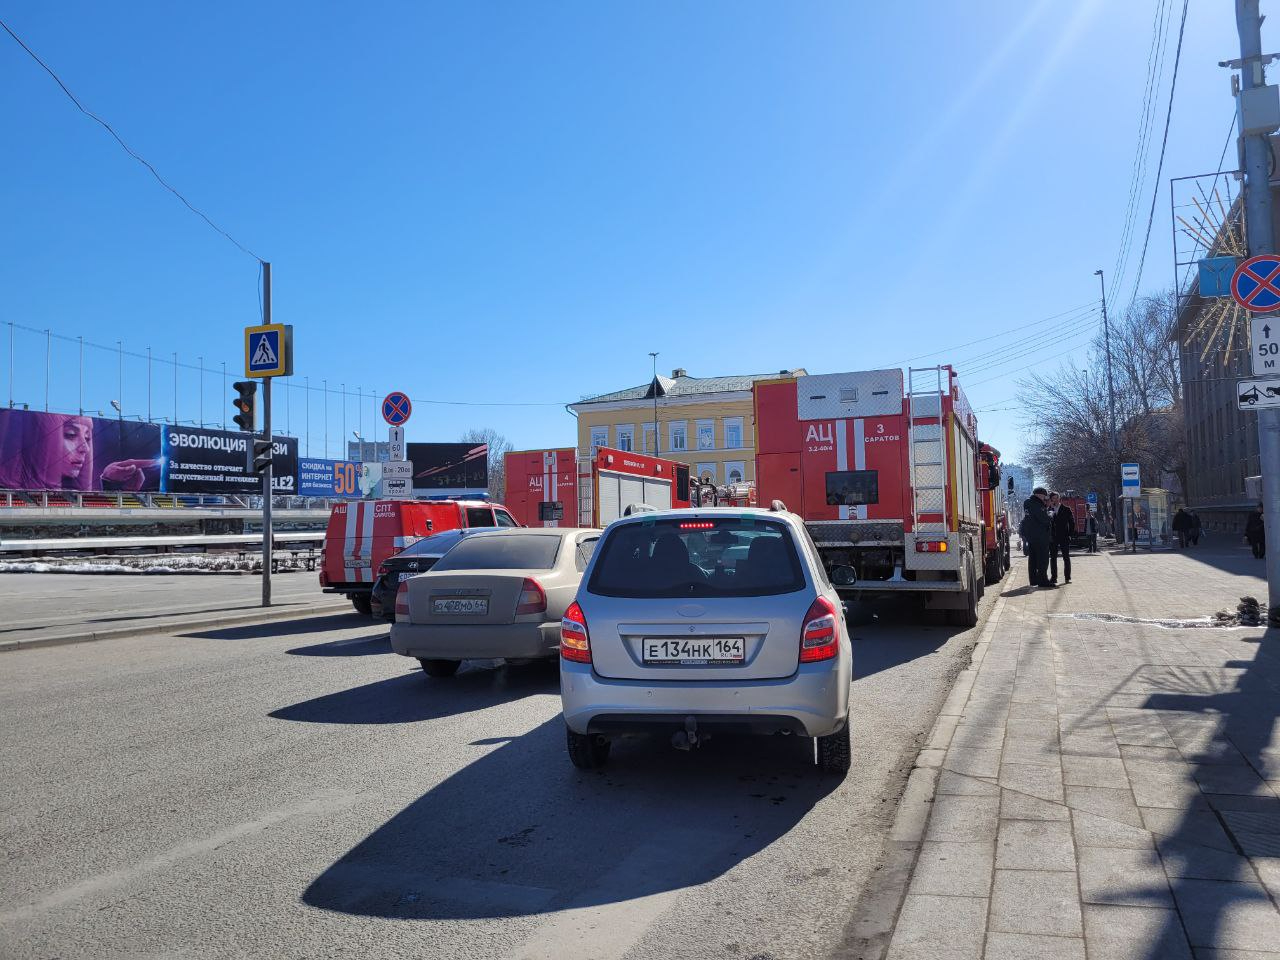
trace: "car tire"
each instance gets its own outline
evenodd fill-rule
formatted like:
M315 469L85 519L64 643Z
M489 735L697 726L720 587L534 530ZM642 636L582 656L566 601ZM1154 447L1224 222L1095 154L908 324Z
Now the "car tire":
M577 733L566 725L566 747L571 761L576 768L586 770L603 766L607 760L611 745L610 741L598 735Z
M461 660L418 658L423 670L428 676L436 678L444 678L451 677L456 674L460 666Z
M849 724L847 723L836 733L816 738L817 756L817 763L821 771L843 777L848 773L851 763L851 750Z
M972 568L970 568L970 581L968 590L966 594L966 607L947 611L949 622L953 625L968 628L976 626L978 619L978 602L979 596L976 579L974 578Z
M366 616L372 615L372 602L371 595L359 594L357 595L352 595L351 599L354 609L359 613Z
M985 566L986 566L985 578L988 585L993 586L1000 581L1003 575L1003 566L1000 553L998 551L990 554L987 559Z

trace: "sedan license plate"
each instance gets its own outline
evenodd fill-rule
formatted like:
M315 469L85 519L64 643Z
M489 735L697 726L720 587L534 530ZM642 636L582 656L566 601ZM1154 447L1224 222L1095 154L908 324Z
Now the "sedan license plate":
M742 663L745 658L745 638L720 638L696 637L692 638L645 638L643 642L643 658L645 663L687 664L692 665Z
M402 572L398 574L398 582L404 582L408 580L417 575L417 572Z
M488 598L434 598L432 604L432 611L434 615L487 615L489 606Z

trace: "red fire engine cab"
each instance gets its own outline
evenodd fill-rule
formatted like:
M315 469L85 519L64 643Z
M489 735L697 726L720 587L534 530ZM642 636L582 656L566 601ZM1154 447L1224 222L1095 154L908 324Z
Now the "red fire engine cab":
M527 526L570 526L603 527L632 509L664 509L690 506L690 467L676 461L600 446L594 456L577 458L572 448L507 453L506 460L506 505L519 522Z
M907 592L920 596L926 609L947 611L952 623L973 626L986 579L985 520L978 482L979 466L976 418L950 365L909 370L905 385L902 370L877 370L758 381L754 388L757 447L757 496L762 505L777 500L802 517L834 586L841 595L854 600Z
M990 584L998 582L1009 568L1011 561L1009 543L1010 526L1005 494L1001 487L1000 452L989 444L979 443L978 479L984 523L984 551L985 583Z

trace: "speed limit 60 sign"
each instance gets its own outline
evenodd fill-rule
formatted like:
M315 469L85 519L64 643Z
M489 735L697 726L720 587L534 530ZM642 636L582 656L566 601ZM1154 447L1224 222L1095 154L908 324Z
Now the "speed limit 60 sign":
M1251 322L1251 341L1252 373L1256 376L1275 375L1280 373L1280 318L1273 316L1253 316Z

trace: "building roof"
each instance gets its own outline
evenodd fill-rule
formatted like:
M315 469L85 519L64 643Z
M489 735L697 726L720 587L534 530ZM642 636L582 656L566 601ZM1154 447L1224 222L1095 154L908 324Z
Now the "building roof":
M575 407L588 404L651 400L656 396L662 398L683 397L730 392L749 391L756 381L792 376L803 376L806 372L803 368L762 374L709 377L694 377L683 375L673 378L660 375L645 384L584 399L570 405Z

